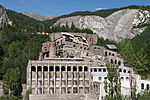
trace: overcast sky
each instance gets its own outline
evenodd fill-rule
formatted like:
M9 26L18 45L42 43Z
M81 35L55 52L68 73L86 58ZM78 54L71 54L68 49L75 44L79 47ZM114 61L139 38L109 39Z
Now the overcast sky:
M117 8L126 6L131 5L150 5L150 0L0 0L0 4L6 8L17 11L18 12L31 12L42 15L46 16L47 15L61 15L66 14L77 11L95 11L96 9Z

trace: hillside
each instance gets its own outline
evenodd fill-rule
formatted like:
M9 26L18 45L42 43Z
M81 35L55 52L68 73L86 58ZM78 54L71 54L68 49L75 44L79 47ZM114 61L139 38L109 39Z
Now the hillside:
M83 12L77 12L70 14L58 17L48 21L44 21L46 22L50 25L55 25L55 26L59 25L61 26L66 25L66 22L70 27L72 23L78 28L81 29L87 28L91 30L95 33L99 35L99 37L101 37L113 40L117 42L120 41L125 38L129 38L130 39L141 33L146 28L144 27L137 27L144 24L145 25L149 22L150 14L149 7L134 6L131 6L127 7L115 9L107 10L102 10L95 12L87 12L89 11Z
M32 13L21 13L23 14L30 17L40 21L43 21L52 19L57 17L59 16L55 15L44 16Z

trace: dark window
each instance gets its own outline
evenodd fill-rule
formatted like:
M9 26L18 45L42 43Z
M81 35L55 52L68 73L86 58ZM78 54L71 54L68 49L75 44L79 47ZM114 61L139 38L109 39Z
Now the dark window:
M50 66L50 71L54 71L54 67L52 66Z
M109 53L109 57L111 55L110 51Z
M121 65L121 61L120 62L119 60L118 65Z
M46 66L44 66L44 71L48 71L48 67Z
M117 60L115 60L115 64L117 64Z
M80 65L79 67L79 71L82 71L82 67Z
M61 71L65 71L65 66L62 66L61 69Z
M141 88L143 91L144 87L144 83L141 84Z
M59 66L56 66L56 71L60 71L60 70Z
M122 72L122 69L119 69L119 72Z
M42 71L42 67L40 66L38 66L37 69L37 71Z
M101 80L103 78L100 77L97 79Z
M68 66L67 69L67 71L71 71L71 66Z
M84 68L84 71L88 71L88 67L86 65Z
M99 69L99 73L100 72L103 70Z
M32 66L31 69L31 71L35 72L36 70L35 66Z
M106 69L103 69L103 72L106 72Z
M147 90L149 90L149 84L147 84L146 87Z
M105 56L107 56L107 52L105 52Z
M122 71L125 73L126 73L126 70Z
M111 58L111 63L113 63L113 60Z
M73 68L73 71L77 71L77 67L75 65Z
M94 69L94 72L97 72L97 69Z

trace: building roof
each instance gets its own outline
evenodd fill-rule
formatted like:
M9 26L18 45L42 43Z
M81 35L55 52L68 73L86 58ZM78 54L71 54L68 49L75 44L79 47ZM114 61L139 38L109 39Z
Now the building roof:
M107 45L109 44L106 45L108 49L115 50L118 48L114 45Z

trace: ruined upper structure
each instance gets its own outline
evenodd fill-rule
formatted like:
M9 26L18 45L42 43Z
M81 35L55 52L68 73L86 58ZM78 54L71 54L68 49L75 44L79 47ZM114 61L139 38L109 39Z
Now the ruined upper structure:
M42 52L40 53L39 60L46 60L54 58L84 58L84 60L91 62L96 66L105 65L105 61L106 63L108 59L111 62L113 62L119 65L123 65L123 60L117 56L119 56L120 55L116 52L117 50L117 48L113 45L107 45L108 49L105 48L100 46L95 45L93 45L97 43L97 36L96 34L78 33L73 33L61 32L59 33L53 33L50 35L52 42L43 43L42 46ZM107 57L108 56L110 57Z

